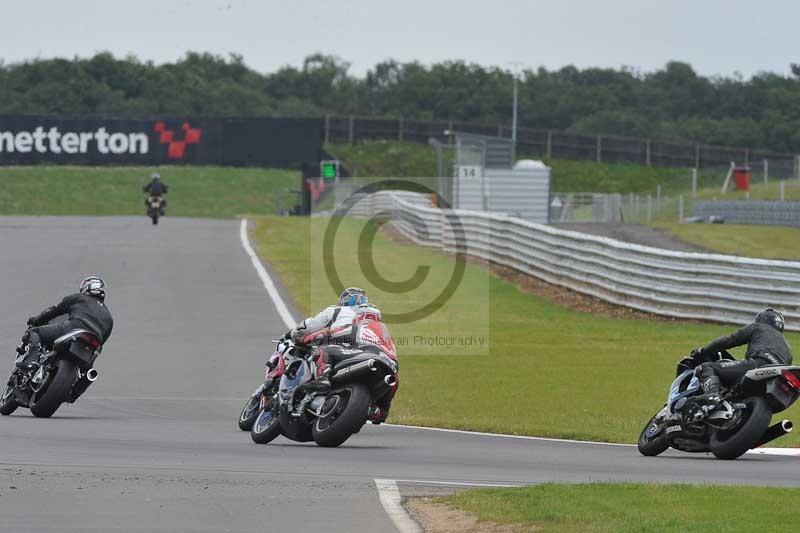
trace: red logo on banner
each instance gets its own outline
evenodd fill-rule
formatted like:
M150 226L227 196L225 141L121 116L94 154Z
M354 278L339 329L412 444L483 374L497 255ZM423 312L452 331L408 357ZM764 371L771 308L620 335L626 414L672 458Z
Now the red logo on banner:
M154 131L159 134L159 143L168 145L167 155L169 159L183 159L185 155L186 145L199 144L201 136L201 129L191 127L187 121L182 124L183 135L183 139L179 140L175 138L175 131L167 129L164 121L157 121L154 127Z

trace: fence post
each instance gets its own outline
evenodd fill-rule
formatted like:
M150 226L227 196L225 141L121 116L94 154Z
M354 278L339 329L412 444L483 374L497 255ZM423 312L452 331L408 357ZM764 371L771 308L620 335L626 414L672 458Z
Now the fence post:
M651 163L651 140L647 138L646 143L646 166L652 166Z
M800 155L795 155L794 158L794 174L795 178L800 179Z
M551 130L547 130L546 143L546 158L550 159L551 157L552 159L552 132ZM800 156L797 156L798 160L800 160Z
M678 211L679 209L678 216L678 221L682 223L684 216L684 199L683 195L679 195Z
M750 150L749 148L745 148L744 157L744 162L745 166L749 166L749 162Z
M330 142L330 114L325 114L324 121L324 143L327 144Z
M698 169L693 167L692 172L692 199L696 201L697 187L698 173Z
M446 131L450 132L448 135L448 146L452 146L453 142L453 121L449 119L448 124L448 130Z
M781 202L785 201L785 183L784 181L780 181L780 200Z
M354 116L350 114L349 118L348 127L348 142L351 144L355 143L354 142Z
M763 161L763 173L764 183L766 187L768 184L768 172L769 174L768 165L768 159L765 158Z
M694 167L699 169L700 165L700 162L701 148L699 143L695 145L695 163Z
M601 157L602 149L602 136L598 135L596 141L596 162L599 162L598 163L602 162L602 155Z
M655 210L656 214L660 213L661 207L661 185L657 185L656 192L656 208Z
M647 201L647 222L650 223L652 222L652 209L653 205L652 196L651 194L648 194Z
M402 117L398 119L398 141L403 143L404 139L404 120Z

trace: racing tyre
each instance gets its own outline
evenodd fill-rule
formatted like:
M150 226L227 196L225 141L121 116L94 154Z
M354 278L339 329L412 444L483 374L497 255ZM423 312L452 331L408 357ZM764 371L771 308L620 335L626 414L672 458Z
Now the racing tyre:
M252 428L255 421L260 413L260 405L261 395L250 397L242 409L238 422L239 428L243 431L250 431Z
M370 392L364 384L353 384L345 387L331 394L323 408L323 416L318 417L315 421L312 430L313 439L320 447L336 447L342 444L353 434L359 431L366 422L371 398Z
M267 444L273 440L281 434L281 426L279 420L277 405L272 409L269 404L265 408L258 411L258 415L252 426L251 433L251 439L258 444Z
M19 406L14 397L14 388L10 381L9 381L3 391L2 396L0 396L0 414L6 416L12 414Z
M67 401L77 376L77 366L71 360L61 359L45 373L42 384L36 392L32 395L30 403L30 410L36 417L45 418L52 416L62 403Z
M742 421L736 426L728 430L716 430L711 437L709 447L711 451L718 459L731 460L738 458L757 444L764 434L769 425L772 413L765 400L760 397L751 397L741 401L747 405L744 412Z
M670 447L667 439L666 426L662 423L656 422L656 419L661 412L661 410L647 422L638 439L638 450L644 456L657 456Z

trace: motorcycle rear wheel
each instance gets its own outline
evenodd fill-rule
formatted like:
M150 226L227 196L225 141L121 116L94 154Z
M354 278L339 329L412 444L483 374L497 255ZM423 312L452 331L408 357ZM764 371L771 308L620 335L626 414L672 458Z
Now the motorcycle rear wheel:
M765 400L760 397L751 397L743 400L747 407L744 421L731 430L726 431L718 430L713 432L710 440L709 449L718 459L729 460L736 459L752 448L760 441L769 425L772 413Z
M342 444L353 434L360 430L362 426L366 423L371 397L369 390L365 385L357 383L345 387L331 396L338 395L338 402L343 404L338 404L325 416L316 419L312 428L312 435L315 442L322 447L336 447Z
M0 415L8 416L14 412L19 406L19 405L14 397L14 387L9 380L0 398Z
M33 415L40 418L47 418L52 416L62 403L66 402L72 389L77 376L77 366L71 361L64 359L60 359L56 363L47 376L39 391L32 395L30 405L30 409Z
M654 436L650 437L647 432L656 424L655 420L661 410L648 421L640 434L637 447L640 453L644 456L657 456L669 448L669 445L665 428L662 427L660 432Z

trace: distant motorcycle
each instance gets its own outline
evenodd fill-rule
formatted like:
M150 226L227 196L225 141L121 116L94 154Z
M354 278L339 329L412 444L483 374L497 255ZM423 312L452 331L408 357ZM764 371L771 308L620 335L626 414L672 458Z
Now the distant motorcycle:
M360 348L344 351L349 357L334 365L331 378L332 390L326 394L305 391L303 386L317 377L319 350L294 346L281 354L278 370L281 374L277 392L273 394L260 410L251 430L251 436L254 442L265 444L282 434L291 440L302 442L313 441L321 447L337 447L363 427L378 400L396 391L398 366L394 345L388 330L382 322L370 320L354 325L354 345Z
M164 216L165 212L164 205L164 199L160 196L149 196L147 200L147 214L151 219L153 225L157 225L160 217Z
M289 341L282 340L277 342L275 351L269 360L275 363L273 368L267 367L265 378L264 382L258 387L248 399L241 411L238 422L239 428L243 431L251 431L260 411L267 407L268 403L276 396L280 379L283 373L283 366L280 357L283 352L292 348L293 344Z
M748 371L737 384L721 391L722 402L716 408L698 404L693 399L702 393L700 381L695 374L695 367L702 363L688 356L680 361L676 372L677 376L670 388L666 404L646 425L639 436L638 447L641 454L647 456L656 456L670 447L687 452L710 452L720 459L736 459L749 450L765 444L790 432L793 426L788 419L769 426L772 415L785 410L800 397L800 366L768 365ZM728 352L720 352L719 357L727 359L734 359Z
M10 415L19 407L27 407L37 417L48 418L64 403L74 403L100 375L93 365L102 349L99 338L92 332L82 329L75 329L54 341L52 350L41 355L38 368L27 370L15 368L10 377L0 399L0 415Z

